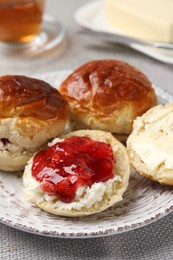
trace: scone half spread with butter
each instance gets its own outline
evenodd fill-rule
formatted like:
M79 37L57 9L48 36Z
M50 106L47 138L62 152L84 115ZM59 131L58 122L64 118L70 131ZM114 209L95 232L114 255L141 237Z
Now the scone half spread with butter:
M87 129L100 130L111 132L115 137L121 141L125 141L132 130L133 121L136 117L141 115L150 108L157 104L157 97L150 81L143 73L136 68L122 61L116 60L94 60L96 61L91 61L79 67L63 81L59 89L61 94L62 94L68 103L70 112L71 125L73 130Z
M39 152L35 156L29 160L28 164L25 168L23 177L25 198L30 202L35 204L39 207L46 211L56 215L73 217L78 216L84 216L103 211L109 207L122 200L123 194L127 188L130 174L130 165L128 155L125 147L109 133L97 130L79 130L64 136L60 139L56 138L49 144L47 149Z
M0 170L9 171L16 171L24 169L24 167L33 154L44 145L52 138L54 138L63 131L68 118L67 104L64 99L58 91L47 83L41 80L18 75L9 75L0 77Z
M127 141L127 147L131 162L136 171L142 175L160 183L168 185L173 185L173 103L169 103L165 105L159 105L153 108L152 108L143 115L139 117L134 121L133 130Z

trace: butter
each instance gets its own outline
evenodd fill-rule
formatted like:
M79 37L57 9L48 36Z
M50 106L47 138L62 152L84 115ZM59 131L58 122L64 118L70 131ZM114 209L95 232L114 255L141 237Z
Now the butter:
M151 135L150 134L146 132L142 132L137 136L135 136L135 141L133 144L133 148L135 152L139 155L141 159L148 167L150 169L154 171L155 170L162 164L164 164L167 169L172 169L173 167L173 133L168 134L170 135L158 134L157 136Z
M136 37L147 40L158 41L173 42L173 0L149 0L151 1L143 0L106 0L106 15L108 23L121 33L131 36Z
M156 170L162 163L168 169L173 169L173 115L173 111L171 111L172 107L168 105L167 106L159 108L146 119L145 120L145 125L141 123L142 117L138 117L136 120L136 127L133 141L131 142L132 148L140 157L143 162L152 170Z

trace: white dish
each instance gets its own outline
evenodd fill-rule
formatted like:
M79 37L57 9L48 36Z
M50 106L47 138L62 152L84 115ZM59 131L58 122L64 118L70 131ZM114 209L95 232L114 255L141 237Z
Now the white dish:
M74 17L76 21L79 25L83 27L94 31L98 31L123 34L121 32L115 29L109 25L106 19L104 4L106 2L102 0L97 0L88 3L78 9L75 14ZM173 52L172 50L168 50L137 44L132 44L131 48L132 48L142 53L155 59L169 64L173 64Z
M106 19L104 7L104 1L102 0L97 0L88 3L81 7L77 10L74 16L77 23L82 26L89 29L99 31L104 31L114 33L114 32L117 33L119 32L116 30L108 24Z
M26 202L24 198L22 180L19 174L0 172L0 222L20 230L45 236L70 238L95 237L117 234L138 228L150 223L164 216L173 211L173 189L168 187L162 186L138 175L137 173L133 171L128 189L124 195L124 200L116 205L101 213L82 218L70 218L54 216L45 212L33 205ZM60 71L58 72L53 72L41 75L35 75L39 78L47 81L55 87L71 72L69 71ZM173 96L158 88L155 88L161 102L164 103L172 100Z

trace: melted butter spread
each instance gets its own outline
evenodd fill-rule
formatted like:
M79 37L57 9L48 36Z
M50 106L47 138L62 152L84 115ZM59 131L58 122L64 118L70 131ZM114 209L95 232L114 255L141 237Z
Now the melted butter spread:
M150 169L155 170L162 164L165 164L166 169L170 169L173 168L173 133L168 135L159 135L155 137L148 135L148 133L144 132L142 133L136 137L135 142L134 147L133 147L135 151L140 157L145 164L147 164Z
M132 143L133 148L135 152L139 155L142 161L152 170L156 170L160 165L164 164L164 166L168 169L172 169L173 167L173 122L172 117L173 119L173 113L170 113L161 118L160 119L145 126L145 128L142 132L140 131L135 135L134 140Z

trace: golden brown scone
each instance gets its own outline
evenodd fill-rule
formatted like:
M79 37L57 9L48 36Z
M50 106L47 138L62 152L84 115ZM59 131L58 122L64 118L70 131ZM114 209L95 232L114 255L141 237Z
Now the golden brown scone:
M0 77L0 169L6 171L13 171L22 170L30 157L43 145L47 143L49 139L55 137L62 132L67 121L68 114L67 109L67 105L64 99L58 91L47 83L41 80L31 78L23 76L10 75Z
M162 184L173 185L173 127L173 103L169 103L165 105L159 105L153 108L152 108L140 117L139 117L134 121L133 130L127 141L127 147L130 158L131 163L136 170L138 172L142 175L149 178Z
M59 90L66 100L68 102L71 116L72 129L95 129L107 131L113 133L120 140L126 140L128 135L131 133L133 120L137 117L141 115L149 109L157 104L157 98L151 83L145 75L137 69L124 62L116 60L99 60L95 61L91 61L83 65L77 69L70 75L64 81L61 85Z
M74 136L84 137L88 137L93 140L110 144L112 152L115 157L116 162L112 169L113 171L112 173L113 177L103 182L96 182L91 185L93 186L82 186L78 187L75 198L72 202L67 203L62 201L56 196L49 195L49 194L44 192L39 181L37 181L35 176L33 176L33 169L35 169L34 163L35 157L30 159L27 166L26 165L23 178L24 186L24 191L26 199L30 202L35 204L39 207L46 211L56 215L67 216L71 217L88 215L99 212L103 211L117 202L122 200L123 194L127 188L129 180L130 170L130 165L129 160L126 149L123 145L110 134L103 131L95 130L79 130L71 133L62 137L62 139L56 139L49 145L50 147L55 144L67 139L66 138ZM59 182L61 179L57 176L55 176L50 178ZM73 151L74 156L80 156L76 154L76 148ZM51 169L48 173L46 169L47 176L51 175ZM42 168L40 177L45 172ZM72 166L69 166L68 169L72 170ZM72 160L72 164L75 170L76 169L74 165ZM97 163L95 160L97 160L95 157L94 164ZM89 153L86 157L91 156ZM58 151L62 150L58 148ZM54 157L57 158L57 155Z

